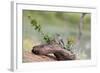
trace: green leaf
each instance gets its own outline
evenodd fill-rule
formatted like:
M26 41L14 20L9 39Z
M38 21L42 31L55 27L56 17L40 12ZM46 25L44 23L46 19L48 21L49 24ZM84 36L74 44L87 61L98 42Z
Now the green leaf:
M31 24L34 26L35 25L37 25L37 21L35 20L31 20Z
M38 28L38 25L35 25L35 30L38 30L39 26Z
M42 26L38 25L38 32L40 32L41 28L41 27Z

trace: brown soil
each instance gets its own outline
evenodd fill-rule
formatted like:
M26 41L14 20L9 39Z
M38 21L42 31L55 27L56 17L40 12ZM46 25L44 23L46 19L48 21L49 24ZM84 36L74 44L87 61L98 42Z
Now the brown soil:
M55 55L54 57L52 54L46 55L36 55L30 52L26 51L24 51L23 56L23 61L24 63L29 62L36 62L49 61L56 61Z

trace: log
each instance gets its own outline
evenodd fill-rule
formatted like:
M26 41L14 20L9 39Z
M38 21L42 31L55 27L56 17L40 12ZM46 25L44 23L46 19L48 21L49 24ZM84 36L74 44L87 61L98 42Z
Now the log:
M38 45L33 47L32 49L32 53L36 54L37 55L43 55L54 54L54 56L55 56L57 60L75 60L76 59L75 54L71 51L69 51L63 48L58 44L41 44L43 45Z

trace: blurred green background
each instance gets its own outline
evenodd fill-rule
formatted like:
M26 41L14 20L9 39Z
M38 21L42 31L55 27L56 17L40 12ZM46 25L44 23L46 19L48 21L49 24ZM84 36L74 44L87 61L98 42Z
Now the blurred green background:
M31 51L32 47L36 45L38 45L42 43L44 43L42 36L35 30L34 29L30 23L30 21L29 17L31 17L31 18L36 20L39 25L41 25L42 29L42 31L51 36L53 36L57 33L58 33L62 36L65 43L66 43L67 39L67 38L72 37L74 38L75 42L74 48L73 50L77 55L79 58L80 59L90 59L91 57L91 15L92 14L88 13L85 15L82 29L82 37L81 41L80 46L76 46L77 42L77 40L79 32L80 17L81 13L69 12L63 12L47 11L43 11L27 10L23 10L23 17L22 15L23 23L23 51Z

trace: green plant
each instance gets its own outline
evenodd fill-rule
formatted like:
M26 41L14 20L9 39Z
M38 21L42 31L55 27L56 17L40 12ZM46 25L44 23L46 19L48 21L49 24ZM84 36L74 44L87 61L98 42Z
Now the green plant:
M67 39L67 43L64 45L64 49L71 50L72 49L74 44L75 44L75 38L74 37L70 37Z
M44 35L43 39L48 43L50 43L50 41L51 41L49 36L48 35Z
M72 48L72 44L73 46L75 42L75 38L73 37L69 37L67 40L67 46L66 44L67 48L67 49L71 49Z
M36 30L42 35L44 40L46 43L50 43L51 39L51 37L47 34L45 34L42 30L41 25L39 25L35 19L31 19L31 22L30 22L34 28Z

